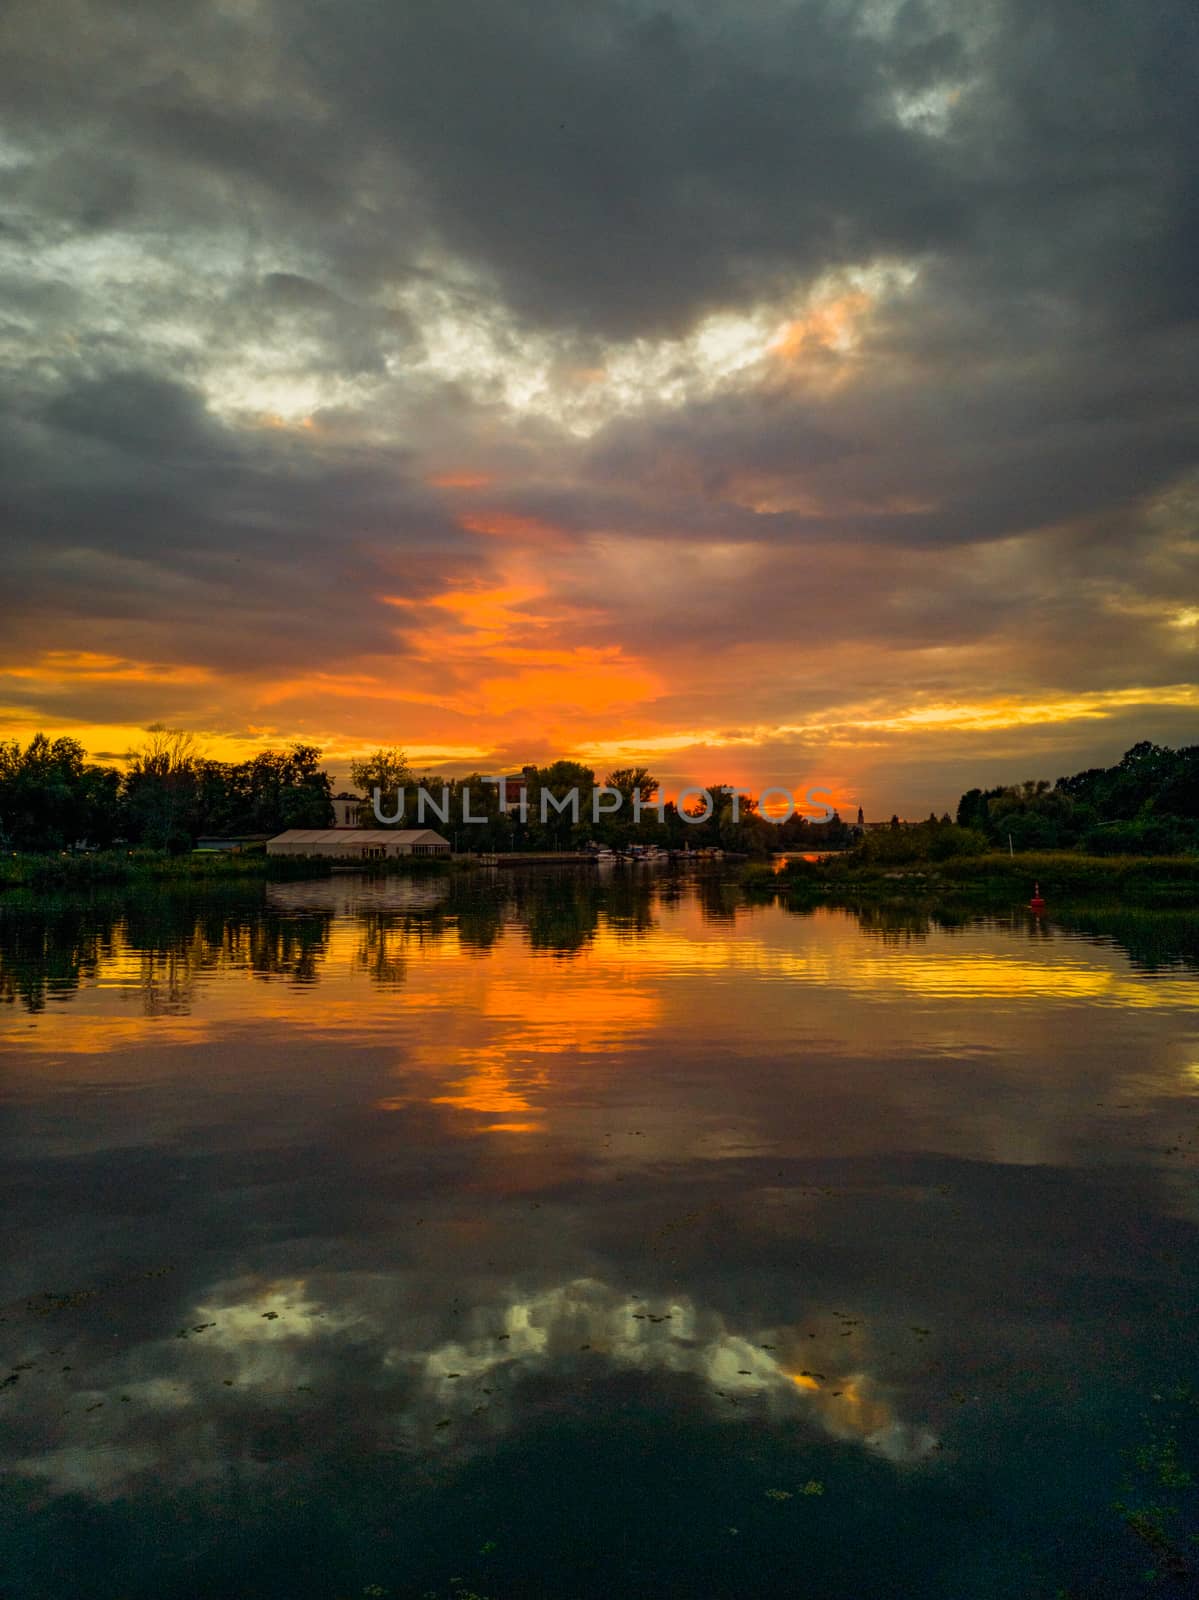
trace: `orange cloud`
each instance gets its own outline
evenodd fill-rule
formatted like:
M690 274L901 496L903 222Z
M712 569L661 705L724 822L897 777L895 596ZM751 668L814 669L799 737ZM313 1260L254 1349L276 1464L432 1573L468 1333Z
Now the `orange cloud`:
M869 295L860 291L852 291L814 305L801 317L787 323L770 343L769 350L785 361L793 361L812 346L828 351L846 350L855 342L858 323L872 303Z
M539 519L495 510L468 514L461 518L461 526L468 531L528 544L550 544L567 545L570 537L562 531Z
M584 614L577 608L547 601L547 582L526 577L518 562L506 581L454 589L419 603L400 596L384 596L385 601L412 616L414 626L404 634L412 659L406 671L405 696L433 685L442 702L463 715L491 718L519 712L530 715L528 732L534 741L543 739L554 725L582 713L601 714L616 706L643 705L662 693L663 681L655 671L617 646L587 646L570 643L570 625Z
M430 476L427 480L429 485L436 488L472 490L487 487L494 481L490 474L462 469L452 469Z
M32 663L0 667L0 677L37 682L44 692L54 692L57 688L80 682L198 684L213 682L214 674L206 669L194 666L144 662L95 652L58 650L42 652Z

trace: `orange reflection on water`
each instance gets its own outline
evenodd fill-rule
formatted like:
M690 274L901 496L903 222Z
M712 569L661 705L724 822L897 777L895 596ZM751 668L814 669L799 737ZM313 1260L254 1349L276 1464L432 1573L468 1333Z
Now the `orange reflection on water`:
M430 1096L431 1103L451 1106L458 1110L497 1115L528 1113L553 1092L555 1077L572 1069L583 1056L623 1051L652 1032L660 1016L660 1001L649 989L611 981L610 975L589 965L556 970L550 982L532 985L522 980L527 960L515 947L498 951L476 996L476 1009L465 1017L446 1010L440 1014L437 1036L419 1044L403 1064L405 1072L414 1066L447 1083L448 1092ZM545 1127L541 1121L508 1125L503 1131L534 1131ZM495 965L510 969L496 974Z
M1101 1103L1192 1097L1195 1059L1185 1024L1199 997L1195 980L1168 969L1147 979L1119 948L1043 929L987 927L874 933L841 911L794 917L775 907L718 906L685 889L608 905L591 882L553 898L549 878L517 912L502 913L481 945L445 881L272 886L274 921L197 922L145 949L120 921L81 956L76 987L67 993L58 968L41 1012L5 1007L0 1050L8 1079L68 1093L76 1087L129 1088L152 1080L203 1081L231 1093L246 1073L315 1093L321 1074L355 1069L362 1110L433 1107L456 1136L492 1134L591 1151L596 1164L732 1157L782 1139L795 1151L869 1152L902 1136L921 1147L1018 1163L1069 1160L1083 1118Z
M816 1391L820 1390L820 1385L808 1372L789 1372L785 1374L799 1388L811 1391Z

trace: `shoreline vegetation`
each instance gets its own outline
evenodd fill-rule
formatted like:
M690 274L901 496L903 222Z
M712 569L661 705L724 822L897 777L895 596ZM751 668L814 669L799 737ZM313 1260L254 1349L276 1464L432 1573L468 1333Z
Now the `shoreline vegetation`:
M406 857L389 868L407 873L469 871L473 865L518 865L523 858L584 862L602 849L609 859L649 852L663 863L690 852L742 862L741 881L748 891L819 901L954 897L1027 902L1037 881L1050 901L1102 895L1136 904L1199 905L1199 744L1176 751L1141 741L1111 767L962 794L955 814L868 822L860 807L853 823L826 804L824 819L762 813L758 798L721 782L684 790L672 802L647 767L616 768L598 784L595 770L571 759L521 769L519 802L506 799L498 778L417 776L399 748L380 749L352 766L359 826L377 827L364 794L396 798L395 826L405 826L401 798L412 785L441 795L455 856L435 861ZM206 759L187 734L155 726L144 749L127 752L124 772L90 763L77 740L36 735L27 747L0 741L0 889L162 883L199 885L317 877L348 870L379 870L380 864L324 857L267 856L264 842L292 828L327 828L335 821L333 786L318 747L298 744L231 764Z
M995 851L937 861L924 859L893 866L873 861L856 850L817 861L789 860L779 870L772 863L750 862L741 869L741 883L753 898L781 898L796 906L825 904L849 907L886 902L919 905L1026 905L1038 884L1048 909L1098 899L1125 905L1199 910L1199 858L1192 856L1098 856L1069 851L1026 852L1016 855Z
M300 880L327 877L346 868L329 857L268 856L262 851L238 853L206 852L175 854L169 852L112 850L88 853L16 854L0 857L0 888L86 888L160 883L206 885ZM439 875L469 864L432 858L407 857L355 864L355 870L420 875Z
M1026 904L1037 882L1050 907L1097 899L1143 907L1199 909L1199 856L1099 856L1070 851L1022 852L985 851L938 860L921 857L893 863L875 858L861 846L813 860L798 858L700 864L738 883L752 900L780 898L798 908L807 905L851 906L878 903L1005 905ZM166 852L121 850L79 854L19 854L0 857L0 889L89 889L127 886L205 887L324 878L347 870L327 857L269 857L261 852L238 854L202 853L175 855ZM410 876L440 876L474 871L484 864L476 858L430 859L408 857L354 866L357 872ZM510 862L520 866L519 853Z

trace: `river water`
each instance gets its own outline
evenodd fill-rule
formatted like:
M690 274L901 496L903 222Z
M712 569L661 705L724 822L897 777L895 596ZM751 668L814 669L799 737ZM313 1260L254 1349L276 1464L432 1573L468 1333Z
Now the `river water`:
M1179 913L1003 914L955 921L750 904L727 878L509 869L457 878L348 878L191 893L0 901L0 1177L6 1250L0 1292L0 1592L6 1600L405 1597L775 1597L925 1600L1192 1592L1199 1569L1199 1401L1199 918Z

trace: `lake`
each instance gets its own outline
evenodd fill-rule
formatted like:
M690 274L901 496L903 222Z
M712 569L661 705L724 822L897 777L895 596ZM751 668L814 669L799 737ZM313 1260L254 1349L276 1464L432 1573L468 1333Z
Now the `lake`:
M6 1600L405 1597L798 1597L923 1600L1192 1593L1199 1562L1199 1198L1199 918L1178 913L1002 914L937 923L913 912L795 912L747 901L727 876L508 870L450 877L325 879L177 894L0 900L0 1051L5 1259L0 1297L0 1592Z

